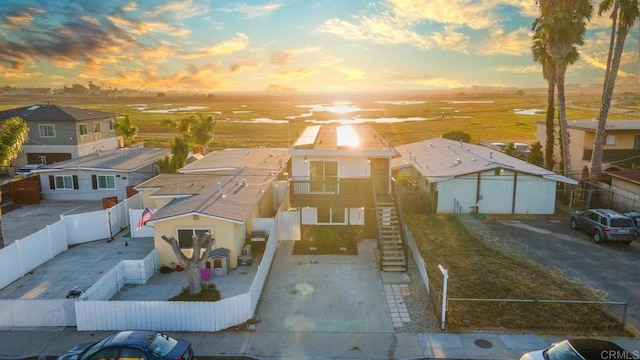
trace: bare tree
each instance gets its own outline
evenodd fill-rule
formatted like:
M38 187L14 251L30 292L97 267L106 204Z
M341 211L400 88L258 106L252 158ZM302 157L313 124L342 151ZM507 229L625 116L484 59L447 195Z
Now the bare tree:
M193 235L193 252L191 258L187 257L181 250L177 240L173 237L161 236L163 240L170 244L181 266L183 266L188 273L190 294L199 294L202 290L200 280L202 267L208 257L215 242L210 233L201 233L199 236Z

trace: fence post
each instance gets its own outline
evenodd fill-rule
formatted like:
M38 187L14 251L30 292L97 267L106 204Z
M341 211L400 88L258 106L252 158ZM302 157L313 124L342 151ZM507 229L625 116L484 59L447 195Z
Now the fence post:
M439 263L438 268L443 276L443 288L441 315L441 330L445 330L446 326L447 299L447 291L448 275L448 271L442 267Z

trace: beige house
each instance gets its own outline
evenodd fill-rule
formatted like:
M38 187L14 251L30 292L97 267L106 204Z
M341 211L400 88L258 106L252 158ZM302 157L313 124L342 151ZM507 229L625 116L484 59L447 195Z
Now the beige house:
M209 232L215 240L213 250L222 249L229 250L228 266L235 269L238 265L238 258L251 237L253 230L252 220L258 218L269 218L274 216L277 208L277 179L286 167L288 156L285 151L275 150L265 152L264 149L239 149L235 151L221 151L208 154L202 159L188 165L183 174L162 174L135 187L141 193L144 206L153 211L153 219L145 225L152 227L161 266L173 267L179 263L171 247L160 236L175 237L178 241L180 247L187 256L191 256L193 236L203 232ZM262 168L248 167L246 163L239 160L240 153L246 161L262 163Z
M604 149L603 164L602 171L616 170L621 169L613 163L634 157L640 156L640 120L608 120L606 126L606 139ZM596 131L598 123L597 120L583 120L579 121L569 121L568 128L570 142L571 168L572 179L583 179L588 178ZM546 124L542 121L537 122L536 140L545 148L546 140ZM560 154L559 149L555 154ZM559 159L555 161L558 163Z

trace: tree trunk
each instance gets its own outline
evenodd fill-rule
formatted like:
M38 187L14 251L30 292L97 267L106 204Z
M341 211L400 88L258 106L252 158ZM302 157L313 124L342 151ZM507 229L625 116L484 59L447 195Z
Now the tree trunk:
M191 263L188 269L189 284L189 288L190 294L199 294L202 290L200 279L201 275L200 271L201 267L199 263Z
M602 101L604 102L604 98L608 81L608 78L610 74L611 68L612 59L614 51L614 47L617 24L618 10L619 5L618 1L614 0L614 7L612 11L612 23L610 37L610 41L604 79L603 84L603 97Z
M605 77L607 80L603 94L602 99L594 143L591 161L590 180L594 181L598 181L601 175L602 169L602 163L604 151L604 146L606 138L606 123L615 85L616 78L620 63L625 40L628 32L626 27L622 26L618 28L615 47L611 62L610 72Z
M557 75L557 84L556 84L558 92L558 111L560 126L560 134L563 152L563 175L566 177L571 178L571 166L570 159L569 138L566 114L565 91L564 87L566 68L566 64L563 58L556 59Z
M180 248L177 240L173 237L161 236L164 241L170 244L176 255L180 264L186 269L188 273L190 295L198 294L203 290L200 283L201 271L202 267L208 257L213 245L214 240L209 233L202 233L197 238L194 234L193 243L193 250L191 258L186 257ZM204 252L200 250L204 248Z
M554 81L550 80L548 82L548 98L547 100L548 104L545 123L546 125L546 132L545 155L544 154L545 162L545 168L549 170L553 170L555 163L554 159L555 159L554 153L555 147L555 125L554 121L555 115L555 106L554 102L555 98L555 87L556 85Z

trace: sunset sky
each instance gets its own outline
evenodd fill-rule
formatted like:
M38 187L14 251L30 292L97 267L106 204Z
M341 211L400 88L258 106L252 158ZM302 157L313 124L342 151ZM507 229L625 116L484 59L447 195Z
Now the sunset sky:
M534 0L286 0L258 1L211 0L207 1L31 0L3 0L0 9L0 86L37 87L61 87L92 82L100 87L145 89L161 91L175 90L218 91L356 91L406 89L444 89L473 86L546 87L540 68L532 61L530 27L538 12ZM568 70L567 83L585 85L601 83L608 48L610 19L594 13L584 44L580 49L582 59ZM638 23L627 38L618 83L638 83Z

